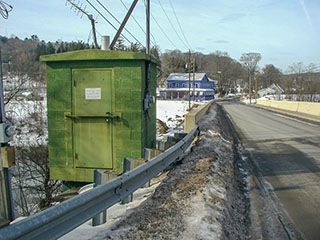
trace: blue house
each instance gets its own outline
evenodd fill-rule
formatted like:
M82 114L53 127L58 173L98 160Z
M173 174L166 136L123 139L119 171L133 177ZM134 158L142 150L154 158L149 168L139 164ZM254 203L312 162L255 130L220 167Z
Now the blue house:
M189 88L189 73L171 73L167 79L167 88L159 90L161 99L183 99L188 100ZM193 79L193 74L191 74L190 89L190 94L192 100L195 94L195 100L209 100L214 99L214 87L215 85L213 80L209 79L206 73L195 73L194 82Z

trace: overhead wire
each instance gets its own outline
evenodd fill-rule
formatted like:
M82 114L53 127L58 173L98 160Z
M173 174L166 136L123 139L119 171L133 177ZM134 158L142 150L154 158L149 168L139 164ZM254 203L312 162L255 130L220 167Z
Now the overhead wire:
M156 19L151 12L151 16L155 23L156 23L163 34L167 39L174 47L175 49L179 49L177 47L173 42L168 36L162 28ZM146 6L145 0L144 1L144 5Z
M179 27L182 34L184 38L184 39L189 47L190 50L191 48L191 47L187 39L181 26L180 21L179 21L176 13L171 0L169 0L169 2L173 11L174 14Z
M189 49L189 47L187 45L182 39L176 30L170 19L167 14L163 6L160 1L161 0L158 0L158 2L160 5L160 6L164 13L172 28L180 40L187 49Z
M157 21L153 15L151 15L152 18L158 26L161 31L164 35L175 48L175 49L179 49L178 48L168 36L162 28L161 26Z
M136 23L142 31L145 35L146 33L146 32L136 19L132 14L131 16L132 18ZM153 40L152 44L155 45L156 45L156 41L152 33L150 33L150 34L153 39ZM127 9L125 10L129 10L129 9L122 0L119 1L123 4L122 5Z
M95 1L112 17L117 23L121 25L121 23L107 8L98 0ZM142 46L144 45L126 28L123 29L138 43Z
M101 17L113 28L117 31L118 30L103 14L88 0L85 1L101 16ZM121 34L122 37L130 43L133 44L125 35Z

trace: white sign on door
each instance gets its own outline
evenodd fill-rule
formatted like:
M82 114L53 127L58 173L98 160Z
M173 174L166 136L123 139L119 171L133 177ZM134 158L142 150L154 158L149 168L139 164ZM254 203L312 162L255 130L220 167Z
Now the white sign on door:
M85 99L88 100L101 100L101 88L85 88Z

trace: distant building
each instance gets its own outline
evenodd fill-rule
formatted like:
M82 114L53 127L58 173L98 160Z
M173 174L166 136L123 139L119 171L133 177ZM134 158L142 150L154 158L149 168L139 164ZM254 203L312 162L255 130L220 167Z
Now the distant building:
M159 89L160 98L165 99L183 99L188 100L189 84L189 73L171 73L167 79L167 88ZM193 91L194 89L195 100L207 100L214 99L214 90L215 84L213 80L209 79L205 73L195 73L195 80L193 85L193 74L191 74L190 91L191 99L193 99Z
M267 95L280 95L285 93L285 91L281 88L282 87L278 84L273 83L272 85L267 88L262 89L258 91L258 93L259 97L263 97Z

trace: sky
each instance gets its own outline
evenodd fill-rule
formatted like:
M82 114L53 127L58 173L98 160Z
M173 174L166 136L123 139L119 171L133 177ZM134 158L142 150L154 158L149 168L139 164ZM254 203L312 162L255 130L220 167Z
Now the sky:
M306 65L310 63L320 64L320 14L320 0L180 0L151 0L151 45L158 45L162 51L178 49L184 52L190 49L194 52L200 52L207 54L217 51L227 52L233 58L239 60L242 53L255 52L261 53L262 59L258 66L262 67L266 64L272 64L284 71L293 63L302 62ZM13 34L23 39L35 34L42 40L54 42L58 40L67 41L83 41L92 43L92 37L90 37L91 23L85 15L78 14L67 5L65 0L14 0L3 0L14 7L7 20L0 17L0 35L9 37ZM86 0L74 0L96 18L96 26L99 40L101 35L109 35L112 39L116 32L90 5ZM127 11L120 0L99 0L121 23ZM145 46L145 34L131 17L126 25L129 32ZM145 11L144 0L139 0L132 15L144 30L145 28ZM117 29L120 25L99 5L98 0L89 0ZM124 30L124 34L131 42L137 42ZM131 6L131 0L122 0L127 7Z

